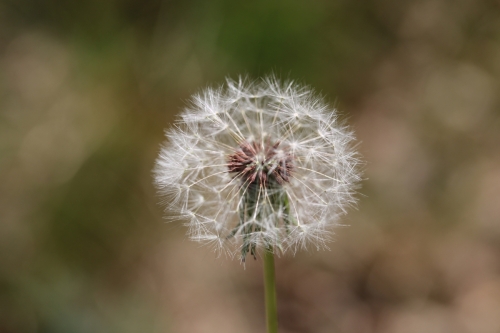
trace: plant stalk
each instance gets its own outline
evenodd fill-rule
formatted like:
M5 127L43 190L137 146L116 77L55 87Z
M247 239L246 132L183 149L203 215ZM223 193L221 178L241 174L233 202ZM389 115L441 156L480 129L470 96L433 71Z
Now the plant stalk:
M274 255L272 249L269 248L264 250L264 273L265 295L266 313L267 333L278 333L277 305L276 296L275 278Z

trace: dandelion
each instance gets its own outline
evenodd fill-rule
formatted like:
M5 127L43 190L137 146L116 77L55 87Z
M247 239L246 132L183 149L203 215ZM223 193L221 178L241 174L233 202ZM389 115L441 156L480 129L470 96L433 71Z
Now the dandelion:
M309 247L324 248L329 240L332 230L349 206L355 203L354 192L359 179L357 154L353 148L354 135L338 118L337 111L326 104L307 87L290 82L281 83L274 77L269 77L253 83L241 78L237 81L227 80L226 86L206 89L192 98L191 105L184 110L174 128L166 132L168 139L161 151L154 170L156 183L173 218L186 221L190 238L197 241L210 244L216 249L230 254L239 253L243 262L249 254L256 258L260 248L264 253L265 267L272 259L272 253L283 253Z

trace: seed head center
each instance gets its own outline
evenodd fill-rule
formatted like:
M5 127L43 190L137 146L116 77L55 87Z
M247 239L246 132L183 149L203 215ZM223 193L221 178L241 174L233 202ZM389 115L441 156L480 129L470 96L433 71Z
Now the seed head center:
M265 187L271 184L277 184L282 185L286 182L289 182L291 174L293 170L293 156L285 149L278 149L281 143L277 140L273 145L268 139L267 142L259 142L255 141L251 142L245 141L240 144L233 154L229 155L227 164L229 172L236 173L236 177L242 178L243 183L261 185Z

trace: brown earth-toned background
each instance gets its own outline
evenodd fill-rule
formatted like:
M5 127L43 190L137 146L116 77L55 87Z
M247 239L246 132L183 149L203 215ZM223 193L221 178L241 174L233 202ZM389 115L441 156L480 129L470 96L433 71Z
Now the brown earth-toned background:
M244 73L254 78L273 72L311 85L337 106L360 140L359 148L366 162L359 204L343 221L328 252L303 252L277 259L277 271L280 332L349 333L499 333L500 329L500 2L493 0L445 0L233 1L101 0L79 1L1 0L0 5L0 333L56 332L179 333L245 333L265 331L261 261L249 261L245 270L236 259L219 258L207 248L187 240L181 223L166 223L152 181L151 171L164 133L194 91Z

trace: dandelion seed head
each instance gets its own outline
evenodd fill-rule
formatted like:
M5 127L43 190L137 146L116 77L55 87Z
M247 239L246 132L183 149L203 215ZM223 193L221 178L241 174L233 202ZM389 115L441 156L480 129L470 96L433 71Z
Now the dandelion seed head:
M171 215L186 222L191 239L208 244L222 253L240 253L243 261L248 254L255 256L259 247L284 252L294 252L301 248L325 248L333 228L339 220L356 201L354 196L356 187L360 179L358 155L353 147L354 135L338 118L337 111L326 104L308 88L291 82L282 83L274 77L268 77L255 83L241 78L236 81L228 80L225 86L206 89L193 97L189 106L184 110L174 128L166 132L167 140L160 152L154 171L156 185Z

